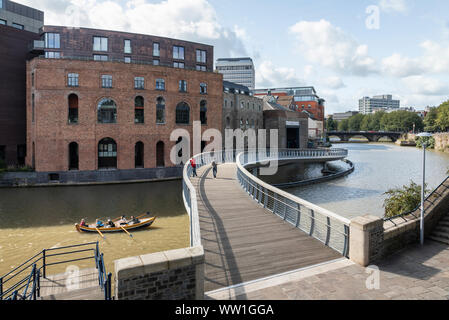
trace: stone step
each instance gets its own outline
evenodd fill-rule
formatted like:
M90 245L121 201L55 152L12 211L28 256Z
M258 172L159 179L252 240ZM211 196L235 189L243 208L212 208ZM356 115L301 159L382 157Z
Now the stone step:
M432 236L438 237L440 238L444 238L449 240L449 233L447 233L439 232L435 230L431 235Z
M442 238L435 236L432 235L428 237L429 239L439 242L447 244L449 244L449 239L445 238Z
M438 232L444 233L448 233L449 235L449 227L439 224L435 227L435 229L434 230Z
M92 288L86 288L70 291L62 292L64 293L53 294L39 298L42 300L104 300L105 298L104 293L99 286Z
M449 227L449 221L443 220L441 220L438 225L447 226Z

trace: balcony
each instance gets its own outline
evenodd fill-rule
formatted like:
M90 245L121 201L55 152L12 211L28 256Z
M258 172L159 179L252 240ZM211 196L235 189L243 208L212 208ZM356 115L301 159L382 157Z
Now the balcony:
M34 40L30 43L29 44L28 49L29 53L40 55L43 55L45 52L45 42L42 40Z

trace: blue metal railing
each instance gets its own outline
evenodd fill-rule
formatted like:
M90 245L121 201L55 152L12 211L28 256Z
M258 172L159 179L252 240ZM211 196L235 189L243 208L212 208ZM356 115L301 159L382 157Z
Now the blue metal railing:
M40 295L40 283L41 273L43 278L46 278L47 267L51 266L89 259L94 259L96 267L99 273L99 284L101 288L105 293L105 300L111 300L111 272L106 276L106 269L104 263L103 255L99 250L99 246L98 241L88 243L68 246L48 249L44 249L39 253L1 277L0 278L0 300L36 300ZM49 262L50 258L75 254L92 252L94 254L86 257L79 257L61 261ZM82 249L60 252L57 251L83 247L86 249ZM5 290L5 284L10 283L12 280L16 281ZM19 276L29 270L28 275L20 279ZM96 244L94 248L85 248L85 247Z

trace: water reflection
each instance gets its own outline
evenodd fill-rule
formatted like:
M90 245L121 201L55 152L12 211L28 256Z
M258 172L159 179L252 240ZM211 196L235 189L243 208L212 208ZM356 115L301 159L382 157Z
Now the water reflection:
M383 202L385 198L384 192L391 188L409 184L411 180L421 184L422 174L422 150L414 147L401 147L391 143L357 143L359 144L349 143L345 144L336 144L332 147L349 149L348 159L355 164L355 171L350 175L328 182L313 185L284 189L286 191L348 218L368 214L382 217L384 213ZM449 168L449 154L430 150L427 154L426 163L426 181L431 189L437 187L447 175L446 173ZM305 175L300 172L293 173L289 170L281 167L276 178L268 177L262 179L268 181L279 181L283 179L289 181ZM302 169L311 172L317 172L312 165L306 166ZM301 166L293 165L297 169L301 169ZM315 165L320 169L323 165ZM334 161L333 165L338 166Z

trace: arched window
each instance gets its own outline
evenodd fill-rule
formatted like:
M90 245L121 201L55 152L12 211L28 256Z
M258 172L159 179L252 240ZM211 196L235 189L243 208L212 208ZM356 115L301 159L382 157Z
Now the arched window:
M164 98L160 97L158 97L156 103L156 123L160 124L164 124L165 122L165 102Z
M249 124L251 124L251 128L255 128L255 124L254 119L251 119L251 123Z
M178 104L176 108L176 123L179 124L189 124L190 120L190 108L187 103L183 102L182 102Z
M207 124L207 103L204 99L200 104L200 119L202 125Z
M250 120L246 119L246 124L245 129L248 129L249 127L249 121Z
M98 115L98 123L116 123L117 117L117 108L116 104L113 99L105 98L99 102L97 107Z
M240 129L243 130L244 128L243 119L240 119Z
M142 96L139 96L135 97L135 123L144 123L144 99Z
M159 167L163 167L165 166L164 155L164 147L165 149L164 143L163 141L159 141L156 145L156 166Z
M135 144L135 168L144 168L144 144L140 141Z
M68 109L69 107L68 114L68 120L69 124L79 123L78 122L78 96L75 94L70 94L68 98Z
M69 170L78 170L79 168L79 157L78 144L75 142L71 142L69 145Z
M117 145L115 141L113 139L109 138L104 138L99 142L98 147L98 169L113 168L117 168Z
M230 127L230 121L231 123L230 117L226 117L226 128L229 129Z

